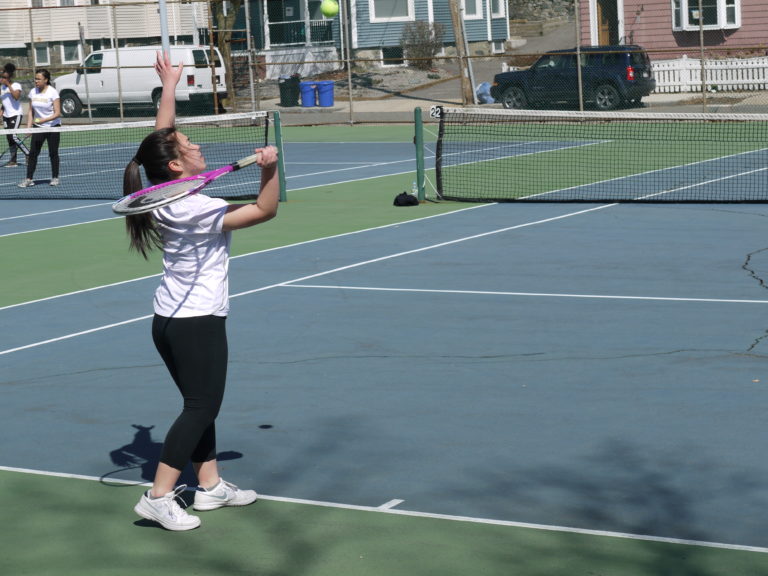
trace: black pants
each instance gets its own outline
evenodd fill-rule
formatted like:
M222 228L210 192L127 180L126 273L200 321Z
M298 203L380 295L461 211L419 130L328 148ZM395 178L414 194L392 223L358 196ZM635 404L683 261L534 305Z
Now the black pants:
M154 343L183 397L183 410L168 431L160 458L161 462L181 471L189 461L200 463L216 459L215 421L222 403L225 386L228 357L225 317L207 316L184 318L168 318L155 315L152 330Z
M33 134L31 140L31 145L27 167L27 178L32 179L36 169L38 157L42 149L43 143L47 140L50 161L51 165L51 174L52 178L58 178L59 174L59 154L60 132L43 132Z
M10 154L10 162L16 162L18 149L21 149L24 155L29 155L29 150L20 138L18 134L10 134L5 136L8 142ZM19 129L22 119L22 115L10 117L3 117L4 125L7 130Z

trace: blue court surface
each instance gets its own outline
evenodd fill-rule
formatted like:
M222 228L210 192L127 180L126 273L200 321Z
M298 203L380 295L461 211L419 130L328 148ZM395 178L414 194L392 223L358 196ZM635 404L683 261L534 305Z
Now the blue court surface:
M230 375L217 435L224 476L270 496L375 507L385 505L417 512L707 542L765 549L768 464L762 450L768 394L768 291L767 205L492 204L467 206L450 213L240 256L231 261ZM148 336L155 276L1 309L0 370L4 401L0 422L1 466L135 482L151 481L164 433L180 407L176 392ZM11 202L0 221L0 236L109 217L109 204L21 219L29 204ZM397 158L380 149L381 163L397 164ZM50 208L76 208L89 202L62 202ZM290 203L280 218L290 218Z
M407 512L483 522L768 552L765 540L768 466L761 451L767 396L768 206L762 204L457 204L451 213L425 211L427 217L297 242L234 257L231 262L230 373L217 433L223 476L268 498ZM0 309L0 382L4 395L0 432L7 440L0 454L0 469L91 478L107 484L147 483L153 476L165 432L181 407L178 395L150 340L151 300L159 277L151 275L127 281L117 279L45 299L28 298ZM284 150L288 199L274 225L292 228L297 207L328 200L318 218L335 218L335 191L357 182L361 198L373 191L382 178L412 179L415 149L412 142L289 142ZM0 218L0 237L15 246L50 241L52 230L84 230L101 221L122 235L122 224L105 200L5 200ZM726 171L713 159L694 171L684 165L591 184L593 194L626 189L651 197L695 186L715 196L725 187L754 187L764 180L764 151L729 158ZM121 173L136 144L116 145L112 164L91 165L92 156L73 149L63 155L62 188L88 186ZM493 148L488 159L545 153L575 145L553 141ZM251 151L209 143L203 150L212 168ZM258 186L258 171L242 170L239 180L221 179L209 191ZM0 197L16 186L3 175ZM427 144L427 165L434 163L434 145ZM41 159L40 189L45 188L45 159ZM388 209L397 190L387 189ZM196 484L188 469L182 480Z

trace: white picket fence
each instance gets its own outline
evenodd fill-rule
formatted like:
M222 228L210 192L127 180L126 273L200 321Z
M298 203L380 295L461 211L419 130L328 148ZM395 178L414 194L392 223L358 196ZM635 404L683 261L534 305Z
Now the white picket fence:
M711 60L705 60L704 70L706 81L706 90L711 91L743 91L764 90L768 89L768 57L758 57L754 58L738 58ZM701 68L701 60L683 56L677 59L662 61L654 61L652 65L656 82L656 93L701 92L702 87Z

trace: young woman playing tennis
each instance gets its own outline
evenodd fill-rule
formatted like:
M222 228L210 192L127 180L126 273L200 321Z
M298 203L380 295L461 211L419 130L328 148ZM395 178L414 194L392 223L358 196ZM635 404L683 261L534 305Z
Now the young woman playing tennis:
M3 116L3 123L5 128L10 130L19 128L22 120L22 107L21 103L22 85L12 79L16 71L16 67L13 63L9 62L4 65L0 77L0 102L2 102ZM17 161L18 150L21 150L25 157L29 155L29 150L16 133L6 136L8 142L10 154L10 160L5 166L10 168L18 166Z
M152 488L143 495L134 509L141 517L158 522L168 530L188 530L200 526L199 517L188 514L175 499L186 487L176 485L183 468L191 460L199 482L193 505L194 510L210 510L226 506L242 506L254 502L258 495L252 490L242 490L220 478L217 467L215 422L223 398L227 366L227 343L225 322L229 307L227 276L231 231L252 226L271 219L277 214L279 195L276 148L269 146L255 150L260 154L261 182L257 200L251 204L229 205L226 201L196 194L148 213L128 216L126 222L131 247L146 257L154 247L163 250L163 275L154 299L153 340L183 398L183 410L167 433ZM154 132L145 138L124 174L124 196L142 189L140 165L151 183L156 184L201 173L207 168L200 148L175 128L175 90L182 73L182 65L172 66L168 55L158 54L155 66L163 87Z

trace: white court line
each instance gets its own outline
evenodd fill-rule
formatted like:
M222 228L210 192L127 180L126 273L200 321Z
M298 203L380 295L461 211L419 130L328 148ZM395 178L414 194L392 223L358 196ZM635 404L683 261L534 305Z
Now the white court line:
M738 173L688 185L673 189L649 194L640 197L637 199L642 200L662 196L668 194L711 184L724 181L729 179L738 178L748 175L768 170L768 168L759 168L752 170Z
M152 318L152 315L145 315L147 316L138 317L120 322L102 326L41 341L34 343L6 350L0 351L0 356L32 348L43 346L49 344L66 340L93 333L102 331Z
M702 298L676 297L662 297L619 295L580 294L566 293L547 293L525 292L436 289L391 288L335 285L301 284L291 283L284 287L299 288L370 291L422 293L456 294L502 296L538 297L557 298L594 299L619 300L663 301L680 302L734 303L753 304L768 304L768 300L734 299Z
M414 162L412 158L397 161L374 163L361 163L350 167L303 174L290 175L286 176L287 180L355 170L362 168L376 167ZM321 186L336 185L349 182L359 182L372 179L393 176L414 172L410 169L395 173L390 173L362 178L355 178L348 180L330 182L319 185L315 184L304 188L295 188L288 191L292 192ZM0 235L1 238L36 232L41 232L63 228L122 218L121 215L104 219L86 222L81 222L65 225L39 229L22 231ZM88 207L110 205L114 202L110 201L106 203L52 211L28 214L4 218L0 218L0 221L51 214L68 210L76 210ZM246 186L251 183L255 184L259 181L254 180L253 182L228 184L221 182L210 187L209 191L242 186ZM91 175L92 173L76 174L73 176Z
M112 204L111 200L110 202L105 202L74 207L65 208L34 213L5 217L0 217L0 222L10 220L31 217L53 214L70 211L99 207Z
M471 240L501 233L508 231L551 222L615 206L617 204L607 204L599 206L544 219L511 226L432 245L359 262L287 281L231 295L230 299L252 294L330 274L388 260L399 257L422 252ZM49 344L104 330L150 318L152 316L144 316L79 332L0 351L0 356ZM381 228L404 224L402 223L395 223Z
M377 507L265 495L260 493L259 498L263 500L320 507L422 518L487 525L523 528L548 532L575 534L677 545L701 547L768 554L768 548L686 539L671 538L611 531L585 529L570 527L500 520L454 515L439 514L395 509L386 505ZM92 476L50 472L29 469L0 466L0 471L4 471L43 476L102 482L105 478ZM110 478L107 482L139 486L150 486L150 482L140 483ZM403 502L394 499L390 502Z
M378 230L410 224L432 219L446 217L467 211L491 207L494 203L475 205L453 211L400 222L393 223L360 230L342 233L331 236L314 239L243 254L232 256L229 260L234 260L271 252L302 246L353 235L362 234L371 231ZM163 274L159 273L146 276L85 289L5 306L0 308L0 312L5 310L82 294L99 290L159 277Z
M404 500L400 499L393 499L377 507L377 510L390 510L404 502Z
M43 232L60 229L103 222L113 220L117 218L122 218L122 216L115 216L117 217L112 217L82 222L78 222L70 224L50 227L41 229L27 230L0 235L0 238L4 238L14 236L39 232Z
M347 171L357 170L361 168L368 168L385 166L408 163L413 164L413 157L408 159L405 159L382 162L368 163L356 165L350 167L339 169L333 169L303 174L290 175L286 176L287 179L296 178L314 177L319 175L330 174ZM376 177L398 175L389 173ZM322 183L323 186L329 185L329 183ZM371 179L370 178L358 179L359 180L364 180ZM414 172L412 168L409 172ZM289 164L293 164L291 161Z
M287 281L268 287L269 288L288 286L295 283L343 271L408 255L414 254L463 242L531 226L548 223L566 218L612 207L618 204L607 204L561 215L481 233L419 248L396 253L381 257L343 266L292 280ZM261 288L239 293L235 296L242 296L262 291L266 288Z

